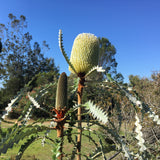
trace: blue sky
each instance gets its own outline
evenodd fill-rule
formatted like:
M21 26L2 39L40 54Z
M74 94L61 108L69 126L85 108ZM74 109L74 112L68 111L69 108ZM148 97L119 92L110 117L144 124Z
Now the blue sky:
M27 29L33 37L33 41L37 41L41 44L43 40L46 40L51 49L45 56L55 58L55 64L60 66L60 72L65 71L69 76L68 66L63 57L59 49L58 40L58 35L59 29L62 29L64 37L64 46L69 58L74 39L78 34L83 32L92 33L99 37L107 37L117 50L116 59L118 63L118 72L121 72L125 78L125 81L128 81L128 76L132 74L142 77L149 77L153 71L157 71L160 70L160 0L1 0L0 7L0 23L6 24L8 21L8 14L12 13L16 16L25 15L29 24Z

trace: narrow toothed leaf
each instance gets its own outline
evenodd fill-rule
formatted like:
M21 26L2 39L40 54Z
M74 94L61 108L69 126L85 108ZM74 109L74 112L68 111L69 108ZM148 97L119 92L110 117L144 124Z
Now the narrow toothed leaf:
M141 126L139 118L137 114L136 114L135 118L136 120L135 124L136 128L135 131L137 134L137 136L135 137L138 141L138 143L137 143L140 147L140 152L144 152L146 149L145 144L144 146L145 140L143 138L143 134L141 130L142 128L142 126Z
M157 122L158 125L160 125L160 118Z
M40 106L36 100L32 97L29 95L29 92L28 95L29 100L33 103L33 104L36 108L40 108Z
M84 105L89 111L92 115L93 117L105 124L106 123L108 122L108 117L106 113L101 109L97 106L95 105L90 101L86 102Z
M96 70L98 72L105 72L104 68L103 70L102 67L96 66L94 66L86 75L86 77Z
M13 111L12 110L12 107L17 100L19 99L20 95L15 98L11 100L11 101L5 109L4 113L3 111L2 119L3 119L7 118L5 117L8 116L9 112Z
M66 61L75 74L77 74L76 70L75 69L69 59L64 49L63 45L62 41L63 43L62 30L59 30L59 46L62 53Z
M155 115L153 121L158 121L159 117L157 114L156 117Z

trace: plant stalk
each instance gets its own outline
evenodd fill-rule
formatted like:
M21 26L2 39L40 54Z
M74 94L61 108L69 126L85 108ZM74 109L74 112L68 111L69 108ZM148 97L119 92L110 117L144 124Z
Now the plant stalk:
M58 160L62 160L63 158L62 150L63 148L63 133L64 123L63 122L59 122L57 125L57 138L61 138L61 145L59 151L61 153L59 157L58 156Z
M66 113L68 109L66 108L67 106L67 76L65 72L62 72L60 76L58 82L56 96L56 109L53 110L55 111L57 115L56 119L57 123L56 130L57 128L57 137L61 139L60 149L59 150L60 154L58 158L60 160L62 160L63 156L62 150L63 148L63 133L65 121L65 113Z
M81 153L81 147L82 133L82 125L81 120L82 120L81 116L82 112L81 106L79 107L78 108L78 113L77 117L78 121L78 130L77 145L77 160L81 160L81 156L80 151ZM81 77L80 76L80 80L78 86L78 93L77 91L78 95L78 105L81 105L82 103L82 95L84 86L85 78Z

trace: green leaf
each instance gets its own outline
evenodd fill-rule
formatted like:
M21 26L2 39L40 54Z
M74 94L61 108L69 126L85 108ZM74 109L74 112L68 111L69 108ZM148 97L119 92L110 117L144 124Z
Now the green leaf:
M111 74L107 73L107 75L106 75L109 82L113 82L114 81L112 77L111 78Z
M105 113L102 109L97 106L92 103L94 102L89 101L85 103L84 106L88 109L89 109L90 112L94 118L98 118L96 119L98 120L105 124L106 123L108 122L108 118L107 113Z
M74 67L70 61L64 49L62 41L63 41L62 32L62 30L59 30L59 46L62 53L65 59L68 64L76 74L77 74L77 73Z

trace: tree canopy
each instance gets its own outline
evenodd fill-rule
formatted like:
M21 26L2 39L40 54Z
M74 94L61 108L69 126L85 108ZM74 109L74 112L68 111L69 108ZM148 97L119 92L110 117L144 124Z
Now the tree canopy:
M2 50L2 42L0 40L0 54Z
M101 66L107 71L105 72L109 72L109 71L114 73L116 71L117 63L115 59L116 49L107 38L101 37L103 38L99 38L100 51L99 56L99 66Z
M117 66L118 64L115 58L116 53L116 49L114 45L112 44L111 43L107 38L103 37L99 37L99 56L98 65L104 69L105 69L105 72L103 73L99 73L97 74L96 72L96 76L94 75L92 76L92 80L93 78L96 79L106 79L106 74L109 73L110 73L115 80L119 82L123 82L123 78L122 74L117 72Z
M159 97L160 93L160 72L158 71L152 73L151 78L140 78L139 76L135 76L131 75L129 77L130 83L137 92L139 95L144 101L146 103L153 107L156 106L160 106L160 101Z

